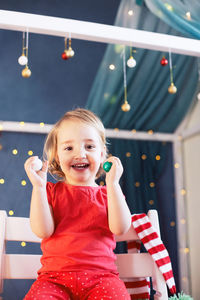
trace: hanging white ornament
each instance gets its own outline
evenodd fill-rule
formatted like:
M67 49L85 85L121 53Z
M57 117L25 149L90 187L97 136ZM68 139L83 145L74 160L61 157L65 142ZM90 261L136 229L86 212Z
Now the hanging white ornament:
M22 53L20 57L18 59L18 63L23 66L24 65L26 65L28 61L27 55L25 55L25 51L27 50L25 46L25 32L23 32L22 41Z
M136 60L132 57L134 56L130 56L130 57L127 61L127 66L130 68L134 68L136 65Z
M28 62L28 59L23 53L18 59L18 63L23 66L24 64L25 66Z

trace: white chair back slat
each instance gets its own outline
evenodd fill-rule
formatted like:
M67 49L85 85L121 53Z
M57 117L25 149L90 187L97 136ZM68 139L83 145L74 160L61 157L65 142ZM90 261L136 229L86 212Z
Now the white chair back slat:
M35 279L37 276L37 272L40 268L41 266L40 259L41 255L30 255L6 254L5 257L5 262L4 279Z
M151 256L147 253L130 253L126 254L118 254L116 263L118 271L120 275L120 278L147 277L151 277L153 274L153 266L154 268L153 262Z
M31 229L30 224L29 218L17 217L7 217L6 226L6 240L13 241L19 241L36 242L40 242L41 240L33 233Z

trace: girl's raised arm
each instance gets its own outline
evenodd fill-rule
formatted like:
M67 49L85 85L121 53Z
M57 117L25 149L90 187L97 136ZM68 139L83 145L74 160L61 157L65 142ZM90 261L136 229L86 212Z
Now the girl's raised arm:
M108 217L109 227L112 232L116 235L120 235L123 234L128 231L131 225L131 214L126 202L125 198L122 192L121 188L119 184L119 180L123 172L123 168L119 158L115 157L111 157L107 160L111 162L112 162L112 166L110 170L106 175L107 194L108 202Z
M54 231L54 223L52 207L48 203L46 190L47 174L48 163L47 161L43 163L42 169L36 172L33 167L33 163L36 158L35 156L26 160L24 167L27 174L31 182L33 187L31 200L30 211L30 223L32 231L39 237L43 239L48 237L52 235Z

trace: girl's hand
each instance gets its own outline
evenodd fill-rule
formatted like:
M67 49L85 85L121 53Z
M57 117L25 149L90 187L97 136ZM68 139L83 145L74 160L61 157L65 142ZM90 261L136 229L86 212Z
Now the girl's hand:
M36 172L33 168L33 163L37 156L33 156L33 157L28 158L25 163L24 166L26 172L28 177L31 182L33 186L46 187L47 177L48 161L43 162L43 165L41 170L37 171Z
M112 165L110 170L106 174L106 185L115 183L119 183L119 181L123 172L123 167L119 158L114 156L112 156L107 159L108 162L112 162Z

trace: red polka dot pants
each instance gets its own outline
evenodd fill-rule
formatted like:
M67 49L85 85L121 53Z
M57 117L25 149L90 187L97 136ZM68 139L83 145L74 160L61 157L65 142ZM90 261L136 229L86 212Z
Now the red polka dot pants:
M34 282L24 300L80 300L103 300L107 299L120 300L130 300L130 297L123 282L119 279L118 275L111 273L106 273L80 272L64 272L62 273L52 272L47 274L39 275L38 279Z

